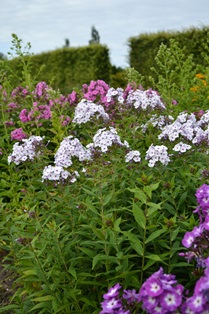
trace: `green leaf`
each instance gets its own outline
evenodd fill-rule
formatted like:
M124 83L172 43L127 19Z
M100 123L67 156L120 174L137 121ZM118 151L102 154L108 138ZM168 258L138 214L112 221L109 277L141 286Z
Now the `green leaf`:
M133 213L135 220L142 229L145 229L146 227L146 219L144 214L140 207L135 203L133 203L133 209L132 207Z
M68 270L71 275L77 280L77 276L76 271L71 265L70 268Z
M179 226L178 228L171 232L171 241L174 241L177 236L179 232Z
M146 194L140 189L139 188L135 188L133 189L127 189L131 192L135 194L133 195L144 204L146 204L147 200Z
M100 254L96 255L93 259L92 264L92 269L94 269L98 262L103 261L110 261L114 263L117 263L118 265L118 261L117 257L113 256L109 256L104 254Z
M54 299L55 298L51 295L45 295L47 296L38 297L31 300L34 301L41 302L50 301Z
M156 261L161 261L162 263L162 260L160 256L155 254L149 254L151 255L146 255L145 257L151 260Z
M150 216L155 212L160 209L161 209L161 204L163 203L160 203L156 204L152 202L148 202L147 205L149 205L149 207L147 211L147 215L148 217Z
M152 196L152 191L156 190L159 186L159 184L160 182L157 183L146 186L145 185L143 189L144 191L148 196L150 199Z
M150 243L148 242L152 241L160 236L161 234L166 232L168 230L164 229L159 229L161 230L157 230L155 231L146 239L145 244Z
M141 242L137 236L128 231L124 231L123 234L128 238L133 249L141 256L143 256L143 248Z

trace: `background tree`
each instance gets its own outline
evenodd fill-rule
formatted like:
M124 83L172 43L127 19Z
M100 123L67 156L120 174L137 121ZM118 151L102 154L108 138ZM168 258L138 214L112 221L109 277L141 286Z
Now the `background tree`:
M64 48L68 48L70 45L70 43L69 38L68 40L66 37L65 42Z
M92 26L91 31L91 39L89 40L89 44L96 44L100 43L100 38L99 33L94 26Z

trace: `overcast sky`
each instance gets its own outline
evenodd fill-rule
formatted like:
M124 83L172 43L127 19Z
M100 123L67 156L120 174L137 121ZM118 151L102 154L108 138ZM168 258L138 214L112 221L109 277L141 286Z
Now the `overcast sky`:
M31 52L35 53L39 53L53 50L64 46L66 38L69 39L71 47L75 47L86 46L91 38L91 29L93 25L100 34L100 43L105 45L109 48L111 63L119 67L128 67L128 38L136 36L145 33L164 31L181 31L189 28L193 26L199 28L203 26L209 26L209 0L100 0L0 0L0 52L7 54L11 47L12 33L17 34L22 39L24 43L30 42L32 46Z

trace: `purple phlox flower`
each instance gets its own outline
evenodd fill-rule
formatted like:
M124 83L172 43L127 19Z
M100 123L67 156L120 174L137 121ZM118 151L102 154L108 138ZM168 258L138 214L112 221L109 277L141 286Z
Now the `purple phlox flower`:
M196 254L193 252L190 251L186 252L185 253L183 252L179 253L178 255L185 258L186 259L188 263L194 258L196 257Z
M195 294L187 300L187 303L190 309L194 311L194 313L202 313L203 307L205 303L204 298L202 294Z
M195 226L192 231L193 235L196 237L197 237L201 236L204 230L204 225L202 224L198 225L200 226Z
M115 298L111 298L106 300L102 302L101 303L102 307L102 311L100 311L100 314L112 314L116 313L115 310L120 309L122 306L121 300L119 300Z
M197 190L195 194L198 204L200 205L202 209L208 209L209 207L209 185L205 184L204 184L198 189Z
M190 232L186 232L182 240L183 247L184 246L187 248L191 247L192 243L193 244L195 237L192 231Z
M136 293L136 290L124 290L123 293L123 298L126 299L129 304L134 302L138 302L139 294L140 293Z
M138 301L142 303L142 308L148 312L146 313L163 313L167 314L168 313L172 313L177 310L180 305L182 301L182 293L184 289L183 285L177 284L176 278L175 280L175 275L169 274L163 274L162 266L158 271L151 275L143 284L139 292L139 296Z
M142 308L146 310L147 311L152 310L158 305L158 301L157 298L150 296L145 296L147 297L143 298L143 301Z
M118 282L117 284L109 289L107 293L103 295L103 298L107 300L109 300L109 299L118 297L119 293L120 288L121 290L121 286Z
M175 311L180 305L182 301L182 296L173 289L173 291L165 291L160 297L160 303L163 308L168 310L169 311Z

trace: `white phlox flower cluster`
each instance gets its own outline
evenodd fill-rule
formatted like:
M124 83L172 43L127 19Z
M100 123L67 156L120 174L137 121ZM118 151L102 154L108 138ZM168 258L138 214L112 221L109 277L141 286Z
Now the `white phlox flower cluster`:
M125 155L125 160L126 164L128 162L134 161L135 162L139 162L141 161L140 152L136 150L132 150L134 151L131 151Z
M141 125L142 132L145 133L146 133L147 129L150 124L154 127L161 130L167 125L171 124L174 120L174 118L173 117L169 115L170 116L162 116L164 115L158 116L157 114L153 114L155 115L152 115L150 119L149 119L147 123Z
M187 140L191 142L193 144L198 145L202 143L202 142L206 142L209 143L209 111L206 111L198 121L195 115L196 114L180 113L177 118L172 124L168 125L167 125L163 128L161 134L157 137L160 139L167 139L172 142L176 140L177 138L182 137Z
M197 124L197 122L196 118L194 114L182 113L180 113L176 120L171 124L164 127L161 134L157 137L160 139L169 139L171 142L174 141L181 136L185 139L191 141L193 138L196 132L199 127Z
M115 100L122 104L124 103L124 99L123 95L124 91L122 88L118 88L116 89L112 87L110 87L106 95L107 101L108 102L112 102L110 101Z
M140 109L144 111L148 109L152 110L159 109L163 110L166 108L160 97L157 92L150 89L150 90L143 91L138 89L136 90L130 90L126 101L127 105L132 106L133 106L137 109Z
M76 106L75 111L74 118L72 122L74 122L78 124L86 123L91 120L92 117L96 117L98 119L100 116L104 121L108 121L109 120L109 116L105 111L102 105L98 105L93 103L92 101L84 99L82 99L80 103Z
M76 181L79 176L78 172L76 171L73 173L71 173L63 168L62 166L55 166L49 165L44 168L42 175L42 182L46 180L47 181L55 181L59 183L65 181L67 178L72 183Z
M107 128L105 128L99 129L93 138L93 142L86 146L89 150L90 149L98 147L100 148L102 152L107 152L109 147L113 145L114 144L116 144L120 146L124 146L129 147L129 145L126 140L122 144L120 137L117 133L116 129L112 127L110 127L108 131Z
M38 149L44 138L45 137L35 136L31 136L30 138L22 140L23 144L17 142L13 145L13 149L12 153L8 156L8 163L14 162L17 166L18 165L22 162L24 162L28 160L35 160L33 159L41 154L41 153Z
M192 148L192 146L184 143L183 142L179 142L181 143L176 144L173 148L174 151L178 152L183 153Z
M163 164L166 165L170 162L170 159L167 152L168 148L166 146L162 145L158 145L154 146L153 143L149 148L146 153L145 160L149 160L148 166L150 167L154 167L155 163L159 161Z
M76 157L80 160L78 161L90 160L91 158L91 154L89 150L83 147L83 146L78 139L73 137L74 136L67 136L61 143L55 155L55 162L54 162L56 166L68 167L72 165L72 157Z

